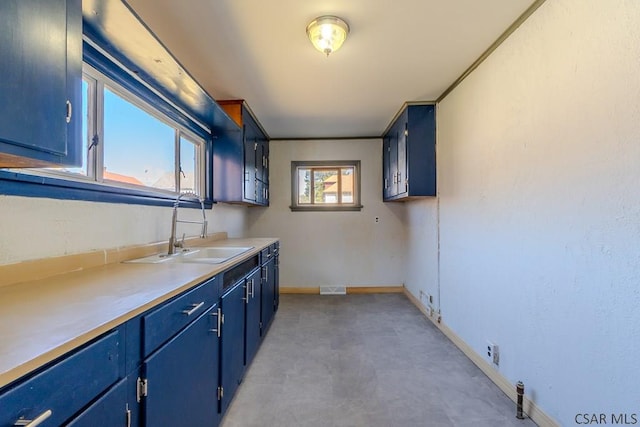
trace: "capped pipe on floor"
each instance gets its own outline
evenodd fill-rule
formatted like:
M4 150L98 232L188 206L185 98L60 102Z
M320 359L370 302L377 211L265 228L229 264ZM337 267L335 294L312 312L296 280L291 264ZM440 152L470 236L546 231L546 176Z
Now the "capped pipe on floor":
M517 400L516 405L516 418L519 419L524 419L525 417L523 413L523 404L524 388L524 384L522 381L518 381L516 385Z

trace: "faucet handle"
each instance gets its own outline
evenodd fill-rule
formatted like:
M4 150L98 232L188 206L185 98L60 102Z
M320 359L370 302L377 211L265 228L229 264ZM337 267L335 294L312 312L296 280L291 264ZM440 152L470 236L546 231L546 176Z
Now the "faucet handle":
M184 232L181 240L177 241L174 245L175 247L184 248L185 234Z

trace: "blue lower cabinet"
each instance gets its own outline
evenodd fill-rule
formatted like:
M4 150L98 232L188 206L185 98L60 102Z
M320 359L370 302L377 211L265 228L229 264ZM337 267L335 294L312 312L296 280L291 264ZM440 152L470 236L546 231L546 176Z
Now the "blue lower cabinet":
M274 272L273 276L274 282L274 293L275 299L274 308L274 312L277 312L279 307L279 249L279 242L274 245Z
M37 420L43 421L33 425L52 426L63 425L91 402L102 394L118 381L124 367L119 356L119 350L121 339L119 330L114 330L53 363L39 372L0 392L0 426L26 425L30 422Z
M219 350L218 323L218 305L214 304L172 339L143 361L142 368L142 376L137 386L141 397L143 425L148 427L203 426L215 426L219 423L218 406L218 362Z
M221 297L222 326L221 335L221 358L220 362L221 388L220 413L224 415L244 375L244 343L245 321L245 304L246 294L245 279L238 282Z
M260 343L262 326L261 317L261 300L262 296L261 275L261 269L256 269L246 278L245 286L247 291L245 300L246 308L245 354L245 365L249 366L253 359L258 349Z
M265 335L273 319L276 305L276 293L275 284L276 280L275 271L275 259L272 255L262 267L262 335Z
M256 354L277 307L278 281L278 244L268 250L261 268L255 257L147 311L28 375L0 389L0 427L30 424L43 426L100 427L123 426L152 427L199 426L216 427L227 410L242 380L246 369ZM226 286L222 280L226 273L229 282Z
M142 316L142 332L143 356L147 356L170 338L200 315L218 299L218 290L216 276L186 292L173 298Z

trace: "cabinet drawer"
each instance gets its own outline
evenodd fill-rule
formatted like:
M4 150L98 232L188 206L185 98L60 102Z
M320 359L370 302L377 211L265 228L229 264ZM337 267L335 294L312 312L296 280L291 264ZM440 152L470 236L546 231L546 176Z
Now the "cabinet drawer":
M263 264L267 262L270 256L270 247L268 247L261 250L261 263Z
M33 420L41 416L46 419L39 425L43 427L61 425L119 379L119 351L120 335L118 330L109 333L92 343L63 358L34 376L19 383L0 394L0 426L12 426L19 420Z
M165 303L157 309L142 317L142 328L143 356L144 358L173 336L192 321L207 310L217 300L217 289L216 276L191 290L184 293Z
M261 263L264 264L268 262L274 255L275 254L274 249L274 245L272 245L262 249L261 254Z

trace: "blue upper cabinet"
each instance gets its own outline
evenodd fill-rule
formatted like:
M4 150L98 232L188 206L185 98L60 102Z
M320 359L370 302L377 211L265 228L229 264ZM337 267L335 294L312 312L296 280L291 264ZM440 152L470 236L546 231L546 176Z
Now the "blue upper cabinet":
M383 136L383 201L404 201L419 197L436 196L436 161L435 152L436 136L435 105L408 104L402 108Z
M0 116L0 167L33 167L57 165L77 166L81 164L82 97L81 92L82 66L82 17L81 0L1 0L0 6L0 102L2 109Z
M221 202L236 203L265 206L269 206L269 184L268 180L269 148L269 138L247 105L243 100L230 100L228 101L217 101L230 117L238 126L238 131L225 130L214 135L213 152L213 174L214 200Z

